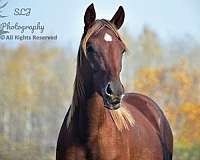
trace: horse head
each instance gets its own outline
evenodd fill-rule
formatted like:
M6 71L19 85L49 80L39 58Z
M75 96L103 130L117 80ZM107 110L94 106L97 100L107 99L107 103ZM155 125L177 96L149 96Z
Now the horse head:
M119 108L121 99L123 97L124 89L120 79L120 74L122 67L122 58L123 54L126 50L126 47L119 34L118 29L123 25L125 15L123 7L121 5L111 20L107 20L103 19L99 20L96 20L96 16L95 9L92 3L86 10L84 18L85 28L84 26L85 34L82 42L83 46L84 53L91 69L93 77L94 90L102 96L104 103L104 105L106 108L114 110Z

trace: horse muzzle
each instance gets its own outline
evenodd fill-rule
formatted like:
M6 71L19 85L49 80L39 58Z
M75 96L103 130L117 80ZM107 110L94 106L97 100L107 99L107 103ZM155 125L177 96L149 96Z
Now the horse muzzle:
M104 106L109 109L114 110L118 109L120 107L120 103L124 93L124 88L122 84L119 80L116 80L109 82L106 86L104 90L103 98L104 100Z

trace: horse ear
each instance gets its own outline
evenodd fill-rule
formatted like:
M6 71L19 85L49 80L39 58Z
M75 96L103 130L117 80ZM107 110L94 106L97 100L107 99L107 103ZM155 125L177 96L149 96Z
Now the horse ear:
M84 16L85 30L89 29L89 28L94 21L95 21L96 17L95 9L93 3L89 6L87 7L89 8L87 8Z
M119 29L122 25L124 21L125 15L125 14L124 10L122 6L120 6L117 11L113 17L110 21L112 23L116 26L117 29Z

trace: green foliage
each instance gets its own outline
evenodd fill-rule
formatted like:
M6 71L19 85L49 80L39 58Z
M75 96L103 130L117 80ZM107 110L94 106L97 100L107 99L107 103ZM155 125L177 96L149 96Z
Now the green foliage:
M175 144L175 150L174 159L177 160L198 160L200 156L200 144L195 144L191 146L192 147L187 148L180 146L176 146Z

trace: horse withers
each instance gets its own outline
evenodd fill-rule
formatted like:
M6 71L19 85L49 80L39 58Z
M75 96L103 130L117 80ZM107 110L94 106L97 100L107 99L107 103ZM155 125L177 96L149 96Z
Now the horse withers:
M120 80L120 74L122 67L122 59L123 55L126 50L126 46L117 30L123 25L125 15L124 10L121 5L110 21L104 19L96 20L96 12L92 3L87 9L85 13L84 20L85 26L79 49L77 60L77 66L72 103L66 115L60 131L57 144L56 155L56 160L172 160L173 136L168 121L159 107L156 103L146 96L134 93L124 93L124 88Z

